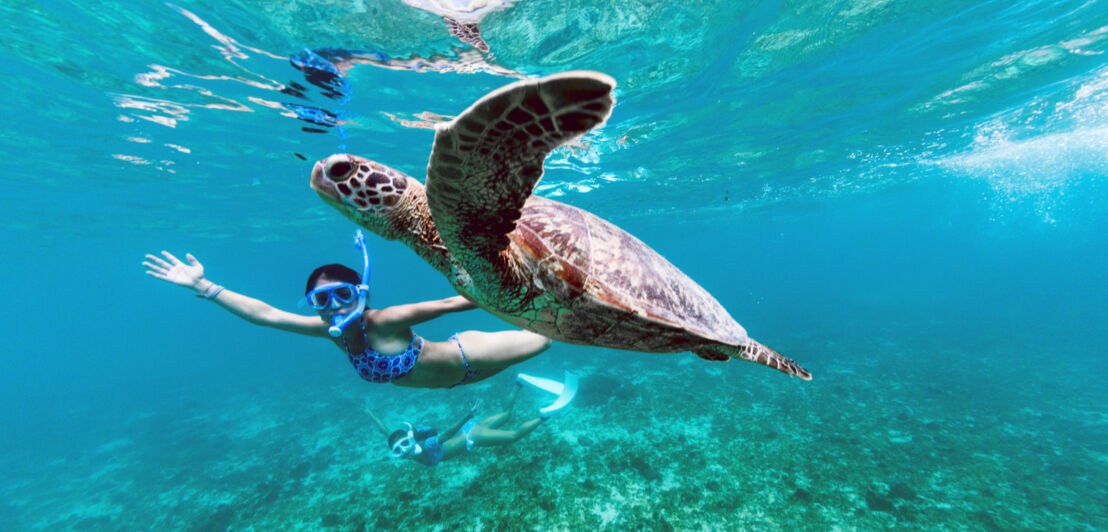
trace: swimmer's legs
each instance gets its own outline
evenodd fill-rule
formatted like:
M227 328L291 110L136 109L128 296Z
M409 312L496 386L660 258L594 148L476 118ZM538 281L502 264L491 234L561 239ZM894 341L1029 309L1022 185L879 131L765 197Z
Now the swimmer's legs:
M508 366L522 362L541 353L550 347L551 343L550 339L533 332L521 330L495 332L467 331L459 333L458 337L464 349L469 362L478 369L493 368L503 369Z
M542 418L536 418L525 422L515 429L511 430L504 430L493 428L489 428L479 425L473 428L470 433L470 439L478 446L501 446L513 443L521 439L529 434L546 420Z
M513 365L529 359L548 349L552 343L550 339L529 331L516 330L495 332L467 331L458 333L457 337L470 367L478 372L478 376L466 382L467 384L488 378Z
M521 385L517 382L514 386L503 406L502 411L486 418L481 421L479 425L491 428L498 428L511 418L514 404Z

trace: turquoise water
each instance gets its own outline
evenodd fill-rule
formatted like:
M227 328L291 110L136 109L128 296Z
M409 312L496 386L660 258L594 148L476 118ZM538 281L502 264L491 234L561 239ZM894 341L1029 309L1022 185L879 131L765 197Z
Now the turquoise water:
M841 1L690 2L522 0L480 22L491 53L482 55L452 37L438 16L395 1L76 2L15 0L0 5L0 69L7 86L0 131L3 176L0 274L9 280L0 379L0 530L434 529L635 530L833 529L1096 530L1108 528L1108 279L1108 159L1108 4L1093 1L955 2ZM607 126L552 156L537 193L590 210L639 236L713 293L754 336L804 365L816 378L806 383L749 363L708 363L690 355L649 355L558 344L519 370L547 375L578 371L583 389L572 407L511 449L481 449L432 469L391 460L363 410L368 404L392 426L407 420L448 425L476 398L495 405L511 386L511 374L452 390L413 390L361 382L338 351L314 340L251 327L171 286L143 275L142 255L164 249L198 256L214 281L293 311L306 273L321 262L359 263L350 241L354 227L307 188L312 161L341 150L361 154L422 178L436 120L452 117L481 95L512 80L572 69L600 70L618 80L617 105ZM452 295L448 283L404 246L373 237L375 304L388 305ZM288 58L327 46L361 50L369 59L348 69L342 94L313 84ZM440 341L459 329L504 329L504 323L476 310L419 326L417 333ZM336 117L324 125L305 121L282 103L323 109ZM516 415L542 405L542 396L523 394Z

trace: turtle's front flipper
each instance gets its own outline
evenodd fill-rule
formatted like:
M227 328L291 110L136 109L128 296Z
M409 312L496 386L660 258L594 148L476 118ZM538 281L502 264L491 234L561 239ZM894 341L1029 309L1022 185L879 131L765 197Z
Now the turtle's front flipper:
M736 358L753 362L773 368L790 375L799 377L805 380L811 380L813 376L796 362L778 353L772 349L752 339L748 339L746 344L738 346L723 344L716 344L709 347L699 348L693 351L697 355L708 360L722 360L726 358Z
M463 23L449 17L443 17L448 27L450 34L455 36L460 40L475 47L482 52L489 52L490 48L481 36L477 23Z
M450 122L438 125L428 167L427 186L428 204L436 226L449 249L471 275L479 275L508 244L507 234L514 229L524 204L543 174L544 160L551 151L602 124L610 114L614 101L610 93L616 83L611 77L596 72L576 71L513 83L486 95Z

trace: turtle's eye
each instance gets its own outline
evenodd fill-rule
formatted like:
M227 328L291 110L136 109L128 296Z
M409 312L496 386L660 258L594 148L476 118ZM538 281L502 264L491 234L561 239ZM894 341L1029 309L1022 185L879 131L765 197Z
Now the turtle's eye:
M353 165L345 161L338 161L329 165L326 170L328 177L336 181L345 180L351 172Z

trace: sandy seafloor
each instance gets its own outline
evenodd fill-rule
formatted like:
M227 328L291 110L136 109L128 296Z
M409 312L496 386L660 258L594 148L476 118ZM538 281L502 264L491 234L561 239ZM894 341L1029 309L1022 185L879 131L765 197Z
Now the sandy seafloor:
M352 378L338 386L293 385L259 397L257 391L210 403L195 400L176 406L177 416L153 415L133 420L128 437L43 464L36 474L6 485L0 497L3 513L20 516L17 528L37 530L721 530L942 529L965 530L1097 530L1104 521L1108 487L1094 481L1108 462L1098 443L1108 436L1108 420L1082 415L1100 407L1069 403L1049 385L1017 390L1004 384L1005 373L1029 371L1017 364L967 360L967 350L984 347L954 345L899 333L858 338L852 345L810 338L831 351L852 353L817 378L835 382L816 387L748 363L712 364L687 355L673 355L669 365L646 355L562 346L524 366L528 373L555 376L565 367L557 352L586 353L593 362L577 367L582 389L573 405L514 447L479 449L434 468L388 458L386 447L362 410L369 404L391 427L407 420L446 426L464 414L470 401L480 399L490 414L513 384L509 374L448 392L392 388L382 391ZM515 421L524 419L552 397L526 387L516 403ZM928 368L909 360L924 354L952 365ZM1066 367L1040 372L1044 384Z

